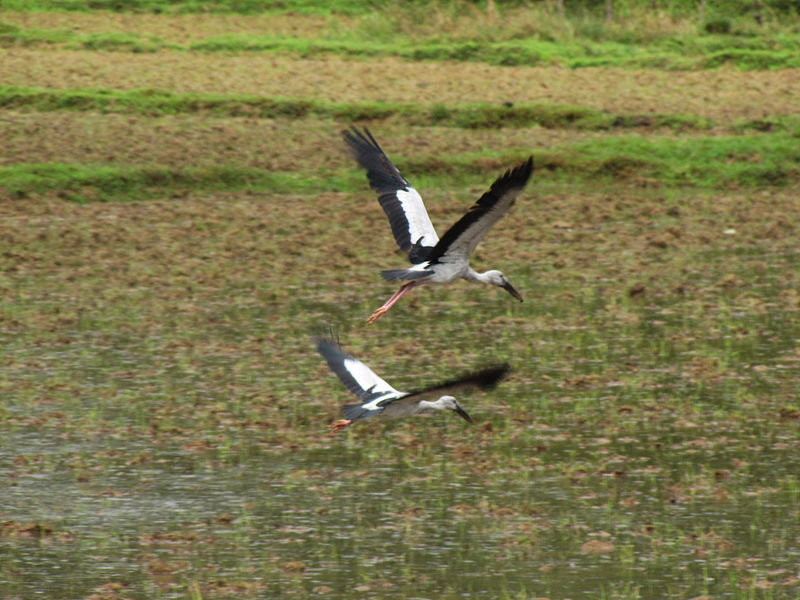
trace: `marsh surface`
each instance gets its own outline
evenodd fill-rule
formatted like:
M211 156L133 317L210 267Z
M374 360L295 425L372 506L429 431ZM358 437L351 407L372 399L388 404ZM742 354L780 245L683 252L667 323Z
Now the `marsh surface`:
M798 226L800 215L796 74L789 70L568 69L340 55L333 49L311 57L282 50L194 52L168 45L194 42L186 22L207 37L230 28L249 35L253 20L205 15L136 19L137 36L151 27L163 38L149 50L88 45L129 27L119 15L74 16L81 46L52 32L65 27L63 14L0 13L6 27L0 174L0 598L398 598L736 598L795 599L800 581L800 450L798 388L800 321ZM461 284L412 292L372 327L364 321L394 290L377 273L403 264L375 198L347 156L339 133L352 120L307 113L267 115L237 110L240 95L280 92L302 99L399 103L397 111L365 122L422 196L441 233L507 168L534 152L539 168L518 204L477 249L473 263L477 269L501 268L526 299L521 305L497 290ZM365 421L334 437L325 428L351 398L315 352L309 334L332 324L345 347L399 389L412 390L497 361L509 361L514 372L496 390L458 398L476 421L472 427L449 414L394 422ZM518 126L462 125L448 110L456 78L478 92L469 102L542 102L649 115L662 121L612 119L582 128L564 121ZM329 21L288 15L276 21L282 35L319 36ZM408 86L382 92L380 76L396 67ZM233 102L222 112L191 94L214 93ZM147 98L170 92L188 94L176 105L147 103ZM423 106L426 116L410 128L400 115ZM621 77L628 87L622 97L609 92ZM87 86L92 102L69 95ZM333 64L338 88L326 87Z

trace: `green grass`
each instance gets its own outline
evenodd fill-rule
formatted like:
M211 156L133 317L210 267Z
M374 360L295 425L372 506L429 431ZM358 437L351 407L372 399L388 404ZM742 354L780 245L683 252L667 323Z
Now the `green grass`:
M642 137L611 138L600 141L583 143L569 149L570 157L576 163L585 161L585 171L600 176L622 177L635 175L653 178L666 183L710 187L783 185L797 182L800 177L800 148L798 135L784 135L780 134L725 137L700 137L676 140L654 140ZM580 164L573 164L575 169L580 170Z
M478 103L459 105L431 105L390 102L339 103L310 99L275 98L255 96L223 94L178 94L161 90L143 90L125 91L96 89L80 90L55 90L7 86L0 88L0 106L14 109L95 111L152 115L206 112L219 116L255 116L265 118L304 118L310 116L350 121L386 119L398 116L410 125L437 125L470 128L488 128L538 125L550 128L566 128L582 130L597 130L631 127L664 127L678 129L708 129L712 124L710 120L691 116L611 114L589 108L539 104L520 104L509 107ZM796 123L793 118L775 118L771 125L777 129ZM747 128L747 124L739 124L738 129Z
M82 11L105 10L122 12L187 13L206 12L252 14L274 11L291 11L318 14L364 14L398 5L380 0L339 0L334 4L312 0L122 0L4 0L2 7L8 10L48 11ZM615 0L614 5L615 16L619 22L634 21L654 12L667 15L674 19L686 19L695 18L699 15L696 3L689 0L680 0L644 7L635 0ZM425 1L398 3L407 11L422 11L450 14L466 11L483 12L483 3L479 1ZM753 7L733 0L720 0L708 9L708 21L713 22L746 20L752 22L754 16ZM566 0L565 5L565 14L569 19L585 24L600 21L605 15L603 2L585 2ZM766 0L761 5L763 17L772 18L793 14L798 8L792 0ZM526 6L526 2L501 0L497 4L500 9ZM545 14L552 12L552 7L539 8L533 5Z
M558 64L570 68L609 66L638 68L652 66L670 70L692 70L730 65L744 69L764 69L799 67L800 37L787 36L747 39L692 38L679 38L643 45L615 42L569 41L555 42L533 39L521 41L511 40L496 42L477 40L473 41L441 40L397 42L396 37L383 43L370 39L358 40L311 40L233 35L212 38L192 45L190 49L204 51L254 52L259 51L288 51L305 57L321 53L333 53L359 57L382 56L398 56L412 61L429 60L447 60L477 62L506 66L528 66Z
M310 14L352 14L361 13L366 9L363 0L338 0L333 8L327 3L311 0L292 0L290 4L282 0L100 0L36 0L32 1L20 0L3 0L1 7L6 10L25 11L66 11L87 12L101 10L120 12L148 12L157 14L166 13L207 13L260 14L266 11L280 11L288 9Z
M303 119L307 117L329 118L347 122L370 121L399 118L409 126L444 126L470 129L537 126L592 131L633 128L668 129L679 131L703 131L720 126L738 134L751 131L769 131L796 134L800 129L800 120L795 116L775 116L762 119L729 123L716 123L711 119L689 115L611 113L585 107L518 103L511 106L501 106L478 102L469 104L426 104L391 102L334 102L305 98L283 98L227 94L179 94L164 90L153 89L126 91L106 89L62 90L0 86L0 108L44 111L65 110L110 112L123 114L168 115L187 113L207 113L219 116Z
M481 62L496 65L560 65L570 68L609 66L682 70L714 69L726 65L752 70L793 68L800 65L800 27L796 17L774 15L773 27L756 29L744 27L725 34L699 34L687 16L669 20L666 13L635 12L623 18L621 23L607 24L584 15L563 21L542 7L503 6L504 18L490 19L473 5L456 3L407 5L401 16L393 8L381 5L358 4L354 1L340 6L346 11L359 5L360 11L346 27L338 26L335 17L328 15L326 28L314 35L277 36L230 33L212 36L199 42L180 44L151 35L97 31L86 33L71 30L25 29L0 21L0 44L8 46L42 44L57 44L70 49L146 52L155 52L161 49L214 52L284 52L306 57L322 54L337 54L355 57L398 56L410 61L428 60ZM155 4L181 12L193 4L144 2L138 6L115 3L124 10L151 10ZM234 4L206 5L204 12L226 7L232 12L249 13L256 3L242 2L239 10ZM1 6L7 10L22 10L20 6L8 1ZM75 2L75 10L86 10L88 6ZM275 4L273 10L286 9L285 5Z
M82 202L92 199L105 201L112 200L145 200L158 189L165 193L172 189L211 190L252 188L273 190L277 193L300 193L320 189L320 181L312 182L306 178L291 173L273 174L253 169L226 167L173 170L161 167L116 167L99 165L67 164L39 164L35 165L18 165L8 168L0 168L3 186L12 197L21 198L33 193L53 191L60 193L70 200Z
M62 45L67 48L95 51L155 52L162 49L178 50L183 49L180 45L168 43L158 37L149 35L144 36L133 33L115 33L99 32L84 34L68 30L46 29L22 29L16 26L0 21L0 45L6 47L25 47L37 45Z
M85 34L61 30L20 29L6 24L0 31L0 44L8 46L43 44L59 44L71 49L140 52L156 52L161 49L212 52L286 52L306 57L322 54L337 54L355 57L396 56L412 61L429 60L439 61L446 60L477 62L506 66L562 65L568 68L611 66L636 68L651 67L672 70L710 69L728 65L744 69L775 69L800 67L800 38L796 35L782 35L741 38L728 36L686 37L662 40L653 43L579 40L550 41L537 39L496 41L432 39L423 41L393 37L384 41L379 41L366 34L362 36L349 33L347 38L311 39L230 34L215 36L203 41L185 45L167 42L155 36L100 32Z
M146 167L49 163L45 164L24 164L0 168L0 188L13 198L22 199L34 194L56 193L62 198L81 203L93 201L141 201L151 199L154 195L184 197L188 191L210 193L225 190L257 190L274 194L304 194L331 191L351 191L363 188L363 181L353 173L319 173L312 176L295 172L269 173L262 170L227 166L199 168L173 169L155 166Z
M664 185L706 188L754 188L795 185L800 181L800 153L797 136L782 134L761 134L727 137L698 137L690 139L657 139L634 136L600 139L533 153L539 182L570 180L574 183L642 181ZM258 169L229 166L173 168L150 166L120 166L47 163L0 167L2 186L11 197L22 198L34 193L57 192L75 201L100 200L144 200L159 190L169 196L171 190L217 191L223 189L252 189L270 193L299 194L332 191L359 193L365 190L363 178L354 170L338 171L324 168L315 173L287 172L268 172ZM452 155L445 160L438 156L394 157L423 189L446 189L458 182L479 186L526 154L526 148L508 148L501 154L491 151L479 154Z

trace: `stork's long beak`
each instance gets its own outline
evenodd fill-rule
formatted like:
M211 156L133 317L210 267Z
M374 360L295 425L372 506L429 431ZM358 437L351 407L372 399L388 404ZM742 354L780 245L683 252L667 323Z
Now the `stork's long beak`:
M502 287L507 291L514 297L521 302L523 301L521 294L517 291L511 283L506 280Z
M456 405L455 412L461 417L465 420L470 423L473 423L473 420L469 415L461 406L456 403Z

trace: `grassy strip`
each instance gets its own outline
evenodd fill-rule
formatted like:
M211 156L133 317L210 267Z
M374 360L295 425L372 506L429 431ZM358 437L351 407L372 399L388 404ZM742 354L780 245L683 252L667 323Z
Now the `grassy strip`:
M242 14L261 14L270 10L285 10L289 8L294 11L310 14L359 14L371 7L362 0L338 0L334 3L324 3L312 0L294 0L287 2L279 0L60 0L3 0L2 5L6 10L23 11L65 11L88 12L103 10L118 12L138 12L183 14L202 13Z
M456 105L385 102L337 103L320 100L240 95L204 94L177 94L162 90L139 90L125 91L102 89L65 90L8 86L0 86L0 108L27 109L42 111L64 110L110 112L128 114L165 115L205 112L220 116L300 119L312 116L347 121L377 120L399 118L410 126L448 126L468 129L539 126L551 129L562 128L583 131L596 131L633 128L665 128L677 131L705 131L717 125L710 119L693 115L624 113L614 114L586 107L548 104L517 104L510 106L479 103ZM793 116L778 116L727 124L728 130L735 133L751 131L800 132L800 118Z
M412 61L431 60L450 60L476 62L506 66L548 64L559 64L571 68L606 66L635 67L652 67L675 70L707 69L730 65L745 69L774 69L800 66L800 37L788 35L741 37L720 35L667 38L643 45L613 41L549 41L533 38L500 41L435 39L420 41L394 37L388 40L362 39L357 35L352 39L315 39L228 34L214 37L188 46L166 42L157 36L122 33L95 33L85 34L65 30L21 29L12 25L0 23L0 45L59 44L74 49L139 52L155 52L161 49L213 52L289 52L306 57L322 54L336 54L357 57L396 56Z
M146 167L69 164L59 163L43 163L39 164L24 164L0 168L0 181L12 197L23 198L32 193L57 192L67 199L78 202L99 201L145 200L156 190L201 190L216 191L224 189L259 189L284 194L294 193L299 194L322 191L322 179L309 178L300 173L271 173L257 169L222 166L210 168L196 168L174 169L151 166ZM329 179L328 191L341 187L342 183ZM355 187L355 175L343 182L345 186Z
M49 45L56 44L72 49L118 51L139 52L155 52L161 49L183 50L182 46L168 43L156 36L143 36L133 33L98 33L82 34L66 30L50 29L22 29L12 25L0 22L0 46L29 46L45 44Z
M566 177L572 182L645 180L651 183L709 188L784 186L800 181L800 132L722 137L697 137L690 139L645 138L640 136L610 137L533 153L538 177ZM437 173L459 179L462 175L484 171L488 176L518 160L526 151L517 147L501 154L411 158L402 160L403 168L410 173Z
M455 106L384 102L336 103L319 100L212 94L176 94L160 90L143 90L123 91L99 89L64 90L7 86L0 88L0 107L13 109L93 111L152 115L206 112L223 116L245 116L267 118L303 118L311 116L349 121L400 118L410 126L448 126L471 129L477 128L524 127L537 126L590 131L620 128L662 127L680 131L709 129L713 124L709 119L686 115L612 114L584 107L537 104L521 104L506 106L477 103ZM751 129L777 131L798 129L798 119L790 117L777 117L769 119L734 124L731 130L739 132Z
M636 136L606 139L578 144L567 149L564 155L565 164L571 169L619 178L632 177L647 177L670 184L717 188L745 186L780 186L800 181L800 132L794 134L752 135L725 137L699 137L691 139L649 139Z
M729 36L716 36L668 39L642 46L611 41L554 42L534 39L500 41L470 40L463 41L445 40L413 41L402 43L392 41L380 43L373 40L338 40L283 38L225 34L191 45L192 50L221 52L262 51L289 51L306 57L322 53L334 53L357 57L396 56L412 61L433 60L449 60L475 62L504 66L530 66L542 64L559 64L568 68L607 66L640 68L653 67L669 70L697 70L715 68L726 64L750 70L788 68L800 66L800 39L786 36L742 39Z
M783 134L727 138L713 137L690 140L655 140L635 137L600 140L569 147L534 153L538 179L568 177L571 182L617 181L645 178L652 182L703 187L745 187L782 186L800 181L800 145L795 137ZM321 172L310 174L298 172L271 172L233 166L176 169L148 166L79 165L49 163L45 164L24 164L0 168L0 181L12 197L23 198L31 193L57 192L73 201L148 199L155 190L207 190L256 189L272 194L312 194L335 191L355 192L364 190L363 176L359 171ZM486 178L519 160L526 151L514 148L504 153L406 159L398 156L398 161L407 172L422 174L415 180L426 187L448 187L456 182L474 184L485 183Z

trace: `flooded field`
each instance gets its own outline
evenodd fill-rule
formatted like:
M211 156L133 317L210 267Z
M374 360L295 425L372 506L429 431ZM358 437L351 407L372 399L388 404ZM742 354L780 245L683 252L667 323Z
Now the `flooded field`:
M7 204L2 228L14 260L4 269L3 424L0 459L5 481L0 505L3 590L5 598L298 597L631 597L793 597L798 581L799 470L796 391L798 296L791 288L798 260L790 239L758 241L737 221L713 243L663 247L637 241L640 218L620 218L579 237L584 202L595 205L591 191L579 190L548 203L560 218L541 215L543 225L533 228L518 210L498 236L540 239L502 251L497 239L480 255L500 261L527 299L522 305L466 284L418 292L371 328L363 320L390 290L376 283L369 248L322 236L331 245L282 243L284 223L299 223L309 199L297 198L265 225L259 219L270 200L245 197L83 206L39 199L36 214L19 203ZM497 360L510 360L514 373L494 391L462 398L476 425L443 415L400 422L364 422L334 437L324 431L342 403L352 400L315 353L308 333L322 322L338 327L343 344L401 389L412 389ZM719 200L694 197L698 209L683 225L702 222ZM333 263L347 255L356 267L346 285ZM535 200L527 199L528 212L540 213ZM315 256L316 269L300 268ZM346 208L361 200L341 197ZM515 256L533 257L514 267Z
M301 99L339 91L314 90L332 62L341 91L380 100L377 72L399 64L410 87L385 93L394 100L428 102L462 101L440 74L454 68L483 102L499 101L488 80L558 82L525 90L536 100L661 115L680 112L715 120L709 129L654 128L647 124L587 130L554 126L467 128L444 119L440 125L407 127L398 116L364 121L424 198L440 235L504 170L533 153L545 159L510 215L492 230L473 257L476 269L501 268L526 299L520 304L501 291L461 283L411 292L373 326L365 320L396 289L378 276L381 269L404 266L377 201L345 151L340 131L353 123L315 116L222 115L185 106L179 113L14 105L0 110L7 141L0 149L0 385L0 599L394 598L398 599L796 599L800 585L800 300L799 279L800 170L796 153L778 157L763 148L798 139L792 71L670 73L653 70L533 68L327 56L316 60L270 51L206 55L163 48L148 55L41 45L3 54L13 85L70 90L70 86L272 94L288 71L295 74L291 93ZM513 372L495 390L458 396L475 424L445 414L397 421L366 420L334 436L326 428L353 399L317 354L310 336L321 327L334 327L343 346L399 389L413 390L498 362L509 362ZM135 26L186 42L194 37L191 15L164 21L150 14ZM693 154L662 159L682 180L660 174L657 160L643 176L641 154L701 139ZM64 15L10 14L5 21L29 28L66 27ZM125 29L126 19L98 14L79 22L87 34ZM587 174L573 158L617 139L617 155L596 160ZM254 25L246 18L197 17L210 34ZM682 101L683 91L693 77L721 102ZM621 72L626 76L625 107L608 91ZM283 36L300 22L317 31L317 20L280 19ZM718 186L698 174L707 163L717 169ZM734 120L757 117L757 129L738 130ZM595 77L594 87L570 94L577 81ZM236 64L236 77L226 79L223 64ZM761 178L744 178L751 165Z
M785 509L797 505L796 462L773 474L775 458L790 459L792 453L769 447L756 452L692 452L696 442L672 431L641 448L641 438L618 442L582 438L536 450L505 443L494 449L513 456L514 467L498 465L476 474L466 461L453 465L447 442L373 461L351 446L289 453L252 451L231 461L192 460L179 448L160 450L148 466L103 465L103 474L77 485L73 472L21 479L6 499L19 506L18 516L53 528L36 532L27 523L12 534L4 522L4 573L12 596L77 597L91 590L100 597L250 597L254 596L419 597L595 597L694 597L705 594L749 598L766 589L776 597L790 597L797 584L796 513ZM593 445L610 453L607 472L557 472L542 464L575 465L574 445ZM93 450L76 444L58 449L16 438L54 464ZM729 488L751 490L750 494L729 496ZM670 459L684 463L681 469L664 468ZM142 448L113 447L120 456ZM691 453L693 467L679 457ZM712 470L708 463L733 467Z

